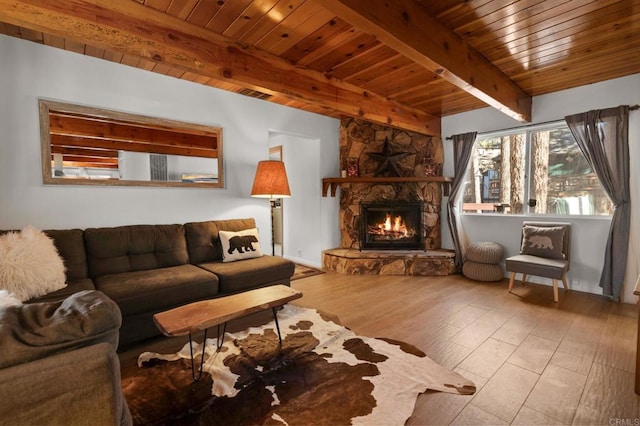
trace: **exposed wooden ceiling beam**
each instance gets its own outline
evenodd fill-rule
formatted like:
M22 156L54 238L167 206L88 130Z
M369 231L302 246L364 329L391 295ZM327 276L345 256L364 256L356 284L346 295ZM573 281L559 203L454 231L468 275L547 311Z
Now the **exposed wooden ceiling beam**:
M131 122L126 122L115 119L92 117L55 111L51 110L49 116L50 134L55 135L75 136L92 139L106 139L127 141L162 146L182 148L195 148L207 150L217 150L217 134L199 134L187 133L181 129L177 130Z
M318 72L297 67L279 58L237 43L222 36L130 0L0 0L0 21L87 43L96 47L108 49L181 68L186 71L234 82L269 93L275 93L304 102L321 105L329 110L430 135L440 136L440 118L401 104Z
M217 149L208 149L161 145L150 143L123 140L106 137L97 138L93 137L89 138L80 136L55 134L50 135L52 146L60 146L86 148L90 148L148 153L188 156L216 159L219 155Z
M113 166L118 167L118 159L89 157L69 155L65 155L63 158L63 164L74 163L78 163L91 164L93 168L98 165ZM53 164L55 168L55 163L53 163Z
M382 42L458 87L520 122L531 121L531 97L459 36L430 15L415 0L314 0L360 30L374 35Z
M82 160L77 161L64 161L64 166L67 167L89 168L110 169L118 169L118 163L112 163L90 162Z
M51 145L51 151L52 155L57 154L69 155L86 157L95 158L113 158L117 159L119 155L118 151L114 150L108 150L99 148L77 147L72 147L61 145Z

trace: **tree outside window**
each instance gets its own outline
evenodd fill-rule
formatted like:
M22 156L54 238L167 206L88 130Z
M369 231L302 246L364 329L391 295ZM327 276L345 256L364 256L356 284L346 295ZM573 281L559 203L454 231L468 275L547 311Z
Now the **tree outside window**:
M485 137L479 136L476 142L465 181L463 197L463 211L475 213L541 214L560 215L612 215L612 205L566 125L559 123L555 126L489 135Z

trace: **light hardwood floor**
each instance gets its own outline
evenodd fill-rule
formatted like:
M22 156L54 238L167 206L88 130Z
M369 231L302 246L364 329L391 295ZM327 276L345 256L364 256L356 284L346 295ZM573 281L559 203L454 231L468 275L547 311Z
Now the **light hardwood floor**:
M469 397L428 391L418 397L414 412L407 424L491 424L564 424L639 425L639 397L634 394L634 378L638 306L613 303L600 296L573 291L560 294L560 302L555 305L551 286L516 284L513 295L507 292L507 280L497 283L477 283L458 275L445 277L353 276L330 272L294 281L291 286L304 292L304 297L292 303L337 314L343 324L359 334L403 340L416 346L437 362L459 372L476 383L477 392ZM135 370L135 358L142 350L171 351L180 347L185 341L164 338L122 353L123 377ZM256 315L230 325L231 331L271 319L269 315Z

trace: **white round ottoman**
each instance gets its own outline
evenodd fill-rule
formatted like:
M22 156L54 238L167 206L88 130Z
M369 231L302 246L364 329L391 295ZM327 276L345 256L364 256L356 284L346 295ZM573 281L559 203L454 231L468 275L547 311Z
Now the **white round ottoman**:
M466 260L463 266L462 271L464 276L472 280L489 282L490 281L498 281L504 278L504 274L500 262L502 261L503 249L499 244L492 242L478 242L470 245L466 251Z

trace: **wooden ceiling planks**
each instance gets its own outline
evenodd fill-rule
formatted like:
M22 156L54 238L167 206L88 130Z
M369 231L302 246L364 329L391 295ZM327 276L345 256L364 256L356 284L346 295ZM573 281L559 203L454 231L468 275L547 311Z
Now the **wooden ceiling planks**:
M221 7L211 20L204 27L219 34L220 34L227 28L231 22L235 21L251 2L251 0L236 0L232 1L217 2L222 3Z
M363 73L372 68L375 68L381 64L386 62L396 57L400 56L396 51L380 43L377 44L377 45L359 55L350 58L335 66L330 70L329 75L341 80L346 80L349 78L353 78L359 74Z
M85 55L94 57L100 59L104 59L105 51L105 49L104 49L89 45L85 46ZM54 45L47 43L45 40L45 45L52 46Z
M171 4L172 0L145 0L143 1L138 1L141 3L145 5L153 8L160 11L165 12Z
M353 57L357 57L379 44L375 37L368 34L354 32L352 37L351 37L343 43L334 47L332 50L327 49L325 54L310 62L301 64L324 73L328 73L336 66Z
M185 20L188 18L196 4L198 3L198 0L172 0L168 7L164 11L168 14L176 17L180 19Z
M640 62L633 59L639 52L637 37L640 20L640 0L441 0L437 1L413 0L416 5L464 40L527 93L533 96L640 72ZM373 35L355 27L344 17L332 13L313 0L130 0L216 34L226 36L238 43L280 58L294 68L307 68L365 91L431 115L441 116L487 106L484 102L473 97L386 45ZM239 91L244 88L265 91L257 81L228 81L206 71L185 68L169 63L156 61L114 48L96 45L81 39L76 40L9 22L0 22L0 33L99 58L226 90ZM266 90L270 96L269 101L335 117L353 112L337 109L326 103L318 104L310 97L293 97L290 91Z
M65 38L65 45L64 49L73 52L80 54L84 54L85 52L85 44L81 42L67 38L66 40Z
M376 65L362 70L353 75L346 77L344 80L359 86L376 79L377 78L383 77L397 70L411 65L412 63L409 59L402 55L396 53L396 54L385 61L381 61Z
M29 29L25 28L20 28L19 30L20 34L23 39L31 41L42 44L44 41L44 37L42 32Z
M484 55L494 62L506 59L511 56L518 55L524 56L540 51L577 38L588 38L595 34L603 32L615 32L620 26L630 24L638 20L638 10L631 6L627 8L621 8L615 3L590 14L588 20L583 16L572 18L552 27L543 29L534 33L528 33L519 38L499 44L492 48L484 48ZM640 4L640 0L634 0L633 5L637 8Z
M110 137L106 136L98 139L94 138L87 138L82 136L51 134L51 140L52 146L86 148L100 148L110 150L117 150L133 152L150 153L170 155L177 155L191 157L214 158L218 158L218 153L217 149L213 149L172 145L165 145L150 143L139 142L126 139Z
M284 52L281 57L293 63L306 66L312 61L329 53L333 48L342 44L347 40L353 37L355 32L349 24L338 18L330 20L317 30L308 34L304 39Z
M637 70L636 66L629 63L629 59L621 58L618 52L613 52L608 55L595 55L591 58L587 57L581 60L569 61L541 70L533 70L513 77L523 88L542 93L561 91L568 78L572 78L577 86L590 84L607 79L629 75L630 70ZM634 47L625 51L631 58L636 57L640 52L637 42Z
M204 28L223 6L225 4L216 0L200 0L189 14L187 20L190 23Z
M568 2L570 0L523 0L516 2L509 0L501 0L488 3L474 10L474 16L463 18L459 16L446 22L446 25L471 42L475 38L492 34L497 31L502 30L506 31L515 26L520 25L530 19L534 19L535 15L543 12L543 11Z
M249 5L236 20L231 23L222 33L223 36L238 40L259 22L260 19L266 19L265 16L276 4L278 0L254 0Z
M536 14L506 25L500 21L496 27L484 27L481 33L464 36L466 37L471 45L492 47L498 44L536 33L545 29L555 27L573 18L591 19L589 14L610 4L621 1L619 0L588 0L578 1L572 0L563 2L558 6L546 9Z
M218 143L220 135L218 131L199 128L171 127L173 122L160 119L146 118L144 122L132 122L125 119L117 118L118 112L115 117L101 111L96 115L55 109L50 107L46 115L48 123L52 162L55 154L62 154L63 161L66 166L87 167L118 168L119 151L191 156L214 159L218 158Z
M286 17L271 31L252 46L269 53L278 56L282 54L297 43L303 40L309 32L313 32L322 27L325 23L334 18L335 15L325 10L313 2L307 1L302 4Z
M80 156L88 157L105 158L118 158L118 150L97 149L93 149L84 147L79 148L66 146L64 144L60 145L56 145L52 144L51 150L52 154L60 153L61 154Z
M531 96L523 91L456 33L449 29L410 0L397 0L393 2L387 2L383 0L315 0L350 22L357 28L375 35L382 42L466 92L470 93L507 115L519 121L527 121L531 119Z
M368 81L362 86L372 91L391 98L393 93L401 91L408 86L412 87L429 81L432 74L419 65L411 62L404 66L390 72Z
M346 83L329 79L322 73L297 67L282 59L259 50L241 46L212 32L160 12L154 12L129 0L69 0L82 7L69 9L67 3L48 2L43 4L36 0L0 0L0 18L23 21L30 21L34 28L43 28L71 39L85 38L88 42L106 46L113 45L126 54L138 55L158 63L154 71L180 78L185 71L198 72L269 93L278 93L295 98L304 103L317 103L326 108L335 110L345 114L438 136L440 129L440 120L423 112L396 103L374 93L369 93ZM95 16L103 17L97 22Z
M256 19L254 24L249 27L243 34L232 37L235 39L250 45L256 46L258 42L274 30L277 25L279 24L304 3L304 0L292 0L290 1L280 0L271 5L267 4L261 11L261 15Z

